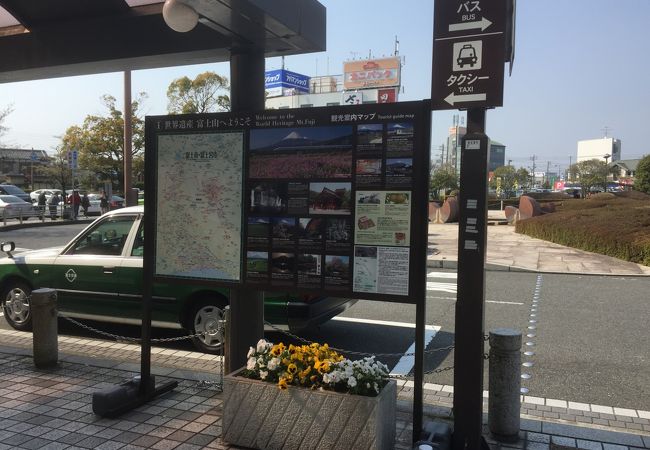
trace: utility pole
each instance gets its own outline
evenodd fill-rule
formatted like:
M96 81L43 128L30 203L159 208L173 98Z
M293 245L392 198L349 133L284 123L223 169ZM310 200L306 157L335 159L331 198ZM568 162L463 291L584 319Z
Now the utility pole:
M572 156L569 156L569 166L567 172L567 178L570 183L571 180L571 172L572 160Z
M530 187L534 188L535 186L535 168L536 170L535 161L536 157L534 154L531 159L532 159L532 186Z
M549 184L550 180L549 179L550 161L547 161L547 168L545 174L545 184Z

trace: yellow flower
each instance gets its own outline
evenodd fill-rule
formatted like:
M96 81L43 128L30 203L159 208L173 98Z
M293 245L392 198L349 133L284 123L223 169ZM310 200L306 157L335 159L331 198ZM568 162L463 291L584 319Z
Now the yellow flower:
M318 376L317 375L313 375L310 377L310 381L312 382L316 382L318 378Z
M289 383L293 382L294 376L294 375L288 372L284 375L285 380Z
M288 388L287 381L285 378L280 378L280 380L278 382L278 386L281 390L285 390Z
M287 370L290 374L294 375L298 370L296 364L292 363L290 365L289 363Z
M318 370L321 374L326 373L330 371L330 365L329 361L324 361L319 365Z
M271 350L271 353L275 356L279 356L285 349L285 347L283 343L279 343L279 344L274 345Z
M303 379L307 377L311 371L311 367L307 367L307 368L301 371L299 375L300 378Z

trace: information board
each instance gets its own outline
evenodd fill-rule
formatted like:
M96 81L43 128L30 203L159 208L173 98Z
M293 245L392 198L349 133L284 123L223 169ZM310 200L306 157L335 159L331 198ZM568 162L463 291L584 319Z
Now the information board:
M155 220L154 279L168 281L190 279L230 286L244 284L266 290L412 302L425 282L430 102L405 103L274 110L256 112L146 117L146 166L154 168L147 185L147 220Z

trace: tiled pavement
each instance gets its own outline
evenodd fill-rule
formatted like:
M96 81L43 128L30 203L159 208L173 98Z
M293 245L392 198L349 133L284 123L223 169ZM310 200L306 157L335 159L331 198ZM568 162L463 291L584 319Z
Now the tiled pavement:
M153 348L152 360L158 383L173 379L180 381L179 387L143 406L116 419L106 419L93 415L91 407L92 393L131 378L139 371L139 347L132 344L118 344L93 339L60 338L60 365L54 370L36 370L31 359L31 334L0 330L0 376L4 382L0 386L0 449L168 449L233 448L220 440L222 394L211 383L220 379L220 358L210 355ZM550 449L552 443L585 449L614 450L650 448L650 428L648 412L613 408L525 396L522 405L522 424L519 443L501 444L491 439L486 427L486 437L492 449ZM425 387L425 420L450 421L454 387L429 384ZM396 449L403 450L410 449L411 434L412 382L399 381ZM558 414L551 417L544 413Z

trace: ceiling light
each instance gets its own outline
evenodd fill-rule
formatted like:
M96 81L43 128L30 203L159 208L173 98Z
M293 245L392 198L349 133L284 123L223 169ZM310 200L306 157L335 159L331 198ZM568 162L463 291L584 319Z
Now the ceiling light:
M180 32L188 32L195 28L198 22L199 17L197 12L191 7L179 0L166 0L163 7L163 17L167 25L175 31Z

